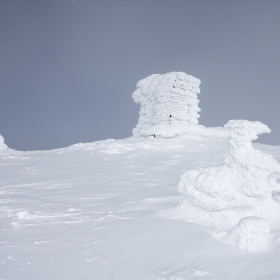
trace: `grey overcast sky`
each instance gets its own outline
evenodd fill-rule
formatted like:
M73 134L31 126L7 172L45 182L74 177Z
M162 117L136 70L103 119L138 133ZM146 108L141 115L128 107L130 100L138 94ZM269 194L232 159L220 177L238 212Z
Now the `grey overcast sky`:
M89 142L110 138L118 139L128 137L138 121L139 105L133 103L131 96L136 87L137 81L151 74L157 73L161 74L173 71L181 71L201 79L200 109L200 124L207 126L223 126L229 119L244 119L260 121L268 125L272 130L271 134L260 137L259 142L280 146L280 0L137 0L102 0L98 1L44 0L0 0L0 133L9 147L21 150L49 149L63 147L80 142Z

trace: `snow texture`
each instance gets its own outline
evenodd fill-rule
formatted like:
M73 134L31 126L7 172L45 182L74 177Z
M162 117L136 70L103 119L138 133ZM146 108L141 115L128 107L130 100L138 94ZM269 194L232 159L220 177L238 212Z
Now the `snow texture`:
M2 135L0 135L0 151L3 150L7 148L7 146L4 142L4 137L3 139Z
M275 238L272 251L264 254L250 254L225 244L226 238L221 234L218 242L210 233L217 232L217 229L175 219L166 219L156 213L164 209L169 209L177 204L181 196L176 187L181 174L188 170L222 165L224 161L228 139L197 140L180 137L168 139L148 137L131 137L123 140L110 139L91 143L80 143L66 148L47 151L22 152L7 148L0 153L0 237L0 279L35 279L46 280L51 279L68 280L87 279L110 280L183 280L190 279L223 280L227 279L236 280L280 280L280 229L271 231ZM280 147L253 144L255 148L274 155L279 161L280 157ZM264 232L265 237L270 233Z
M269 225L266 220L256 217L247 217L240 219L239 223L233 228L228 231L224 232L214 233L213 236L224 243L234 246L244 251L252 253L260 253L265 252L271 248L272 246L273 237L270 233L270 229Z
M178 187L179 192L183 195L178 206L169 213L173 216L185 219L189 221L224 229L228 229L237 224L240 219L249 216L259 217L268 220L269 224L273 226L279 225L280 219L280 213L279 206L273 199L272 194L280 190L280 184L276 181L280 176L280 164L271 156L254 149L252 145L251 141L257 139L258 134L269 133L270 129L265 125L259 122L252 122L244 120L231 120L224 127L229 130L230 135L226 157L225 164L217 167L203 168L186 172L181 177ZM260 225L257 222L255 226Z

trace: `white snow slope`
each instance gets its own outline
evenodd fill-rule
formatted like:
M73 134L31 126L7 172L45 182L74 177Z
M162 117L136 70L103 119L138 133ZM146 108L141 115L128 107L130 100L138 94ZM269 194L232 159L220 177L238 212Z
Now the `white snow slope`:
M275 243L269 252L256 254L245 252L215 239L212 235L216 230L210 227L173 219L167 219L159 215L160 210L167 209L177 205L180 198L177 187L181 174L189 170L218 166L225 162L227 140L192 140L182 137L170 139L132 137L121 140L108 140L86 144L79 144L66 148L49 151L27 152L15 151L7 148L0 151L0 196L1 214L0 253L0 279L5 280L15 279L104 280L148 280L152 279L161 280L207 279L222 280L232 279L245 280L272 280L280 279L280 231L271 232ZM280 160L280 147L255 144L254 147L273 155L275 159ZM275 194L274 199L280 204L280 197Z

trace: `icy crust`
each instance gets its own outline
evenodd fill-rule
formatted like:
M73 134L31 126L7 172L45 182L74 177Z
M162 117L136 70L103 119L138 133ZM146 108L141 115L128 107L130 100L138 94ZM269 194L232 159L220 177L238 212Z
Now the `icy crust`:
M4 142L4 139L0 134L0 151L3 150L4 150L8 147L7 146Z
M154 135L164 137L171 137L182 134L188 126L198 125L198 121L200 108L198 106L199 101L196 95L200 93L199 84L200 86L200 80L183 72L170 72L172 73L161 74L154 74L145 78L137 83L137 88L132 95L134 102L140 104L139 120L137 125L133 130L133 135L138 136L147 136Z
M280 221L280 212L279 205L273 200L272 196L273 192L280 192L280 185L275 180L280 177L280 165L272 156L253 149L251 141L257 139L258 134L269 133L270 129L265 125L259 122L251 122L244 120L231 120L224 127L229 130L230 135L225 164L218 167L204 168L187 172L182 175L178 187L179 192L183 195L177 208L173 209L169 214L193 222L216 227L222 229L229 229L237 225L240 219L250 216L266 219L270 225L279 225Z

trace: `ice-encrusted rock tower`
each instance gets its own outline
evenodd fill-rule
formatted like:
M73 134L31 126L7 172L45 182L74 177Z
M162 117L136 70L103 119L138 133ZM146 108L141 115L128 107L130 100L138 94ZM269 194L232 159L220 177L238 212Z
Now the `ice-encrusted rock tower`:
M199 101L196 95L200 93L200 80L192 76L182 72L171 72L164 74L153 74L141 80L137 83L137 87L132 96L134 102L140 104L139 120L137 125L133 130L133 135L138 136L149 136L153 135L163 137L171 137L182 134L188 131L190 127L194 127L198 125L198 121L200 108L198 106Z

